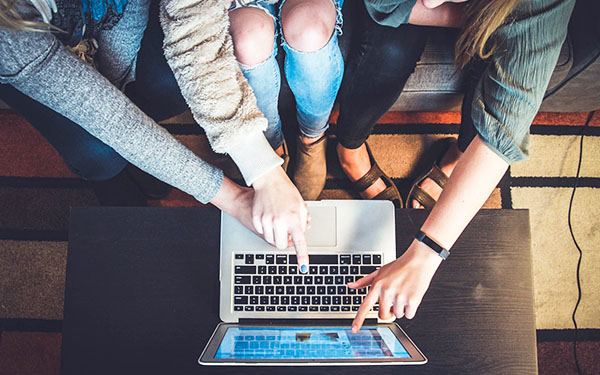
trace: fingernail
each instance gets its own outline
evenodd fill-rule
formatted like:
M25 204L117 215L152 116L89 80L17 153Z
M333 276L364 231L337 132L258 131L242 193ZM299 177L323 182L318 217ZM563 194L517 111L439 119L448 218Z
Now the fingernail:
M307 265L303 264L300 268L301 273L305 274L306 273L308 272L308 268Z
M352 331L353 333L357 333L358 331L358 327L355 325L352 326Z

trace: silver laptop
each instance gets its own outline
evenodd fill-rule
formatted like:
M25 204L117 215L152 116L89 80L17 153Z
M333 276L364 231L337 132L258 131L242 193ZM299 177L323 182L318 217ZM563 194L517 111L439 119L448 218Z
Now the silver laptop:
M365 324L359 333L352 334L350 324L368 291L348 288L346 284L362 277L396 259L394 205L388 201L352 200L326 200L307 203L311 217L311 228L306 232L310 264L307 274L300 274L293 246L283 251L272 247L227 214L222 214L220 261L220 317L223 322L217 328L199 359L200 364L213 365L237 364L276 365L425 364L427 359L397 324ZM378 306L376 305L366 318L377 319Z

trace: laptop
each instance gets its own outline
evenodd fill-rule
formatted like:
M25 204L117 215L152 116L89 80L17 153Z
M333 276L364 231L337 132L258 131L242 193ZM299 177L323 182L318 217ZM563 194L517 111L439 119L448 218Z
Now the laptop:
M311 218L311 226L306 232L310 265L306 275L299 272L294 247L280 250L269 245L229 215L222 213L220 248L220 317L222 321L215 330L198 361L204 365L341 365L424 364L428 360L397 324L377 322L378 304L368 315L365 324L358 333L352 333L350 323L367 293L367 288L356 290L346 287L347 283L358 279L396 259L394 205L388 201L356 200L324 200L307 202Z

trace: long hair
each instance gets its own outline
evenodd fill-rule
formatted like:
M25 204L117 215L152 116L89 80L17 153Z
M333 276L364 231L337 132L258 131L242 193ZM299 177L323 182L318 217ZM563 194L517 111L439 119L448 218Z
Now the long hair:
M38 31L60 31L60 29L53 25L41 22L24 20L19 14L15 8L16 4L18 0L0 0L0 27L17 30Z
M470 0L466 6L466 14L464 27L455 45L455 63L458 69L464 68L470 60L476 57L483 59L490 57L497 46L490 41L490 36L501 26L506 22L510 14L522 0Z

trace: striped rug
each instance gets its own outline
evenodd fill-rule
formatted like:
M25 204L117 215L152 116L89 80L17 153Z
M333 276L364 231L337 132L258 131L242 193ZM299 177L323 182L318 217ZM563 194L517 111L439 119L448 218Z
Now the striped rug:
M573 204L571 222L574 234L583 253L580 272L582 296L576 317L579 328L577 351L580 365L585 374L600 373L600 254L597 250L600 240L600 187L600 113L539 113L531 129L531 159L512 166L486 203L485 208L526 208L530 210L539 368L541 374L576 374L572 341L573 329L572 315L578 295L576 276L578 253L569 233L568 208L578 167L580 138L584 134L581 169ZM63 300L68 232L68 214L70 206L97 206L98 202L89 185L72 174L55 151L34 128L11 110L0 109L0 251L0 374L57 374L59 370ZM459 112L409 113L392 112L383 117L368 142L380 167L390 175L405 197L414 176L416 163L432 142L439 138L457 134L460 121ZM163 125L183 143L204 158L224 169L227 175L239 181L240 174L229 158L213 154L202 132L188 113L166 121ZM330 141L327 184L321 199L355 197L335 158L334 143ZM174 189L166 199L149 202L155 206L189 206L200 205L186 194Z

